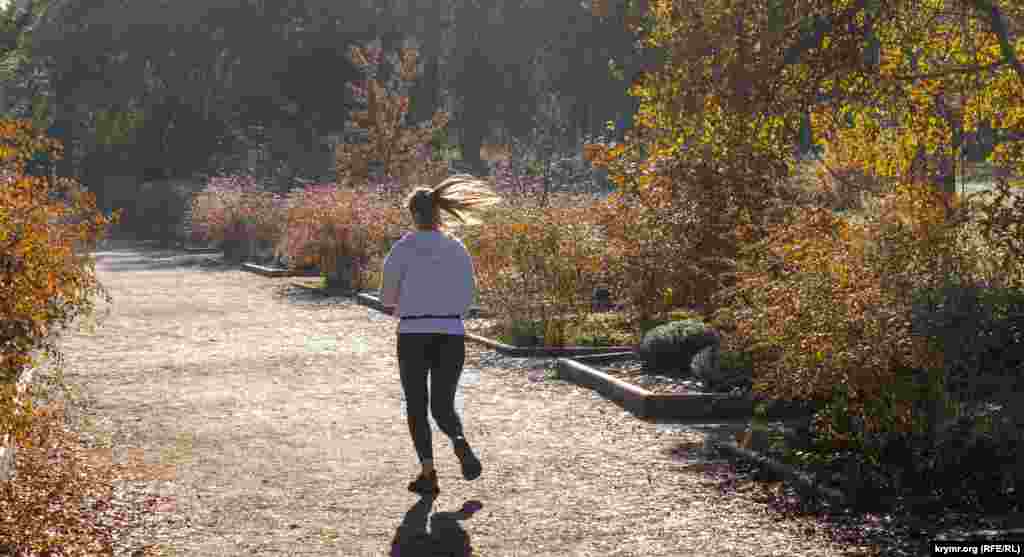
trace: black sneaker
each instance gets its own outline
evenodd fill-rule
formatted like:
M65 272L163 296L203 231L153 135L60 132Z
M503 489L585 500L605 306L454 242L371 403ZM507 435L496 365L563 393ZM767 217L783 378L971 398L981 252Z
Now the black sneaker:
M409 491L423 495L430 495L437 496L440 491L437 478L436 471L432 471L428 476L424 476L422 473L413 481L409 483L408 487Z
M461 464L462 472L464 479L469 480L473 480L477 478L481 475L482 467L480 462L464 438L459 438L454 441L454 446L455 452Z

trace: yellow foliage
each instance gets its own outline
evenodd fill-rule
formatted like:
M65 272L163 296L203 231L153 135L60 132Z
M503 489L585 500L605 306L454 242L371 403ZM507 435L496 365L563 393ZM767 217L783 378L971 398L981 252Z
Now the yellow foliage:
M867 402L884 394L896 365L926 368L941 359L911 338L905 303L909 289L938 279L944 271L974 273L951 218L960 201L933 185L958 170L957 131L975 130L982 121L1004 128L1024 125L1024 79L1008 64L971 71L964 68L999 62L1003 56L987 15L968 8L963 17L949 17L947 2L858 3L850 1L803 4L787 9L776 28L770 29L762 1L655 0L649 4L655 27L641 41L668 54L663 65L642 76L629 91L640 103L631 137L619 146L587 145L584 156L595 166L607 169L619 191L609 198L601 224L616 275L641 300L660 300L668 288L680 299L716 302L743 316L740 334L753 345L766 346L761 387L779 396L830 398L836 385L848 385L852 412L865 415ZM785 184L796 165L793 154L803 114L810 114L816 141L826 152L820 180L849 207L856 207L862 195L875 198L880 212L867 223L847 222L827 209L798 199ZM1024 141L1000 144L991 160L1024 175ZM865 62L865 47L873 37L880 44L880 64L875 68ZM906 401L897 401L887 412L908 427ZM693 289L708 274L718 293ZM817 17L821 33L812 45L806 41ZM1024 13L1000 2L1017 24ZM868 426L886 427L880 414ZM1012 234L1004 242L1007 248L1017 245Z

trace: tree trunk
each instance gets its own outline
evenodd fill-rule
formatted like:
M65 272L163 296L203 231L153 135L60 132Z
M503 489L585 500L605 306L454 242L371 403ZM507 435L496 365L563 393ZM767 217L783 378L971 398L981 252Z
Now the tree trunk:
M936 98L936 105L942 117L947 121L951 131L951 147L950 154L939 154L938 169L935 179L935 185L943 194L947 204L947 217L950 216L951 205L949 205L956 193L956 161L962 148L963 140L963 135L961 127L961 118L945 100L944 95L940 94Z
M460 148L462 155L462 160L479 171L485 166L480 156L480 152L486 132L486 127L485 120L477 115L476 111L466 111L461 119Z
M430 120L434 112L440 106L439 93L439 61L435 58L431 58L425 62L424 75L412 86L410 108L408 118L409 124L418 124Z

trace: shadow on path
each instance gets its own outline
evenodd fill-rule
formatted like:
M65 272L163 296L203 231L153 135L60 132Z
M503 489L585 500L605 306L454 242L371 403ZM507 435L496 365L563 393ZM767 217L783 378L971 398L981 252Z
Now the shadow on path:
M481 502L474 500L466 501L457 512L439 512L429 516L435 498L428 496L422 498L409 509L391 542L390 557L471 557L474 553L468 533L460 526L459 521L466 520L483 507ZM430 524L429 533L427 527L428 520Z
M154 255L146 256L138 254L129 254L133 257L126 257L121 253L114 254L110 252L96 252L96 261L104 261L106 267L112 271L126 271L171 270L177 268L191 268L206 271L224 272L238 269L238 264L229 264L207 256L189 255Z
M162 246L155 242L122 238L100 241L90 254L97 262L102 262L110 271L127 271L168 270L176 268L192 268L207 271L226 271L238 269L240 264L225 262L220 254L202 253L190 253L179 247L170 247Z

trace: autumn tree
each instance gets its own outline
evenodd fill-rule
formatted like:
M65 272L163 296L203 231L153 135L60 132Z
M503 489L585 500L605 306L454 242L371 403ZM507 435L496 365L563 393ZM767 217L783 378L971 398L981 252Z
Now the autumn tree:
M930 0L867 0L827 2L773 0L717 1L662 0L651 2L650 25L643 34L644 44L669 52L665 65L646 75L631 91L642 101L631 139L613 149L591 148L600 165L607 164L621 189L618 195L651 207L675 203L696 203L703 220L696 230L708 238L691 243L713 249L695 255L709 262L735 259L739 242L780 217L778 202L792 197L783 185L796 167L792 146L799 141L804 114L811 113L815 131L829 148L849 154L849 161L884 177L913 182L913 170L920 168L932 179L950 174L938 165L962 145L962 137L986 120L1003 129L1020 128L1024 78L1017 72L1015 26L1004 22L1020 22L1020 7L1007 2L986 4ZM1019 142L1008 142L996 149L995 162L1008 166L1021 165Z
M409 87L418 75L417 49L403 48L396 52L386 53L379 47L362 48L353 46L350 51L353 62L364 70L366 79L350 84L356 96L365 104L365 110L353 111L353 124L366 133L366 143L343 143L336 147L336 168L339 182L359 187L368 181L375 182L397 179L406 186L411 179L426 183L439 179L447 170L442 161L434 160L429 152L425 152L435 132L448 124L448 114L438 109L430 121L414 126L407 125L406 121L410 106ZM381 62L389 53L395 72L387 82L378 78L377 73ZM378 165L379 169L372 169L372 165Z
M932 384L944 375L943 360L911 335L909 299L916 289L937 288L956 275L972 279L974 259L965 255L952 187L965 137L984 123L1009 132L1022 130L1024 80L1017 54L1024 46L1020 31L1024 16L1020 3L961 0L653 0L641 40L668 53L664 65L644 75L631 92L642 102L634 126L623 145L590 145L587 156L608 170L618 188L601 217L622 287L638 291L629 298L666 302L646 311L662 311L673 304L703 307L710 320L728 310L740 333L759 345L760 389L781 397L828 400L840 386L848 390L835 415L870 417L871 427L910 426L911 399L896 400L885 412L867 407L891 393L898 369L929 370ZM790 184L800 165L793 151L808 113L831 166L846 166L866 173L885 185L881 216L868 230L802 197ZM1019 173L1024 171L1023 142L1007 133L991 157L993 163ZM1006 209L994 221L1006 229L990 236L1014 247L1013 209ZM932 406L925 422L934 425L942 414Z

